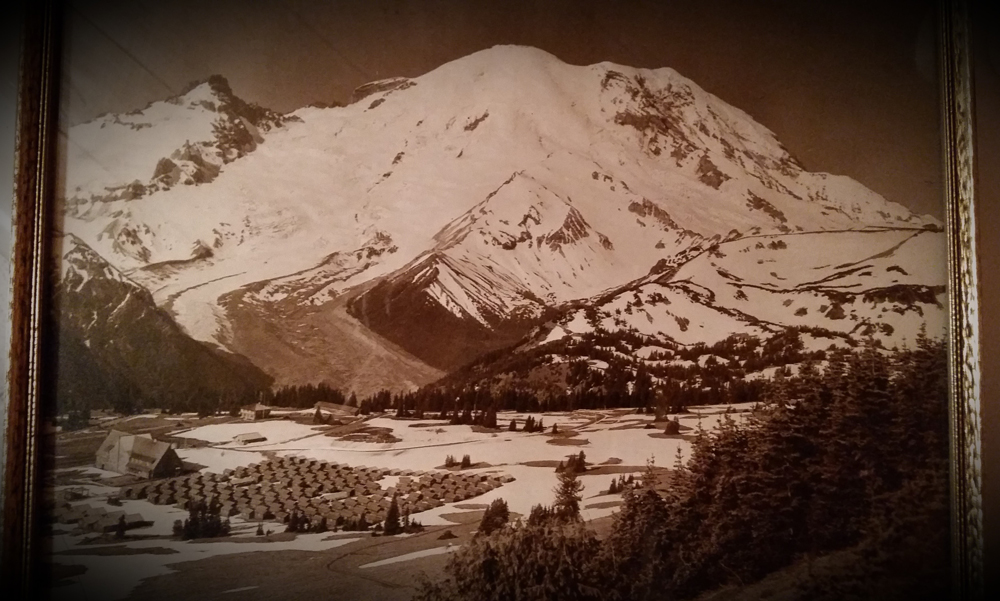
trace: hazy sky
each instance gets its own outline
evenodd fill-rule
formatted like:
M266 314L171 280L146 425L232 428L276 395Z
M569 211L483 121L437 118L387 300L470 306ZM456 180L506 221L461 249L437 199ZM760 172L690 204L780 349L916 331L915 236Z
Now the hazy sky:
M347 101L355 87L388 76L417 76L451 60L503 42L541 47L573 65L608 61L640 67L671 67L769 127L810 170L847 174L887 197L921 212L942 215L937 86L932 2L760 0L641 1L587 0L365 0L326 2L307 0L99 1L77 0L67 9L62 119L76 124L108 111L127 111L175 94L191 82L216 73L226 76L239 96L283 112L318 101Z

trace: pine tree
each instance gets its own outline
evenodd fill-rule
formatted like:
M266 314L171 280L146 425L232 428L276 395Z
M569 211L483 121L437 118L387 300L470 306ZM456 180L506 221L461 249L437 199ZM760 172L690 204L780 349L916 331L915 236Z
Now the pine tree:
M482 518L478 531L480 534L489 535L495 531L500 529L508 523L510 515L508 506L505 500L501 499L496 499L487 507Z
M572 521L578 520L580 516L580 504L582 497L583 484L577 478L576 470L566 469L558 475L559 485L553 490L556 494L556 499L553 508L554 512L562 519Z
M401 531L400 518L400 512L398 504L397 495L394 494L390 503L385 520L384 531L386 535L391 536L397 534Z
M547 523L554 515L552 508L539 504L533 506L525 523L529 526L538 526Z
M514 432L518 431L517 430L517 424L516 419L512 419L509 426L509 431Z
M460 467L462 469L467 469L472 467L472 463L471 460L470 455L467 454L463 456Z

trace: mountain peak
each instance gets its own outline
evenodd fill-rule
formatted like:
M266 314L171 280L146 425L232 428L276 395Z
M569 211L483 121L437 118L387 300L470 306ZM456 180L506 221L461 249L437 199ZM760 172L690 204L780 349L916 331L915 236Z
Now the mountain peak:
M95 201L133 200L154 191L167 189L177 184L201 184L213 180L223 166L253 151L264 139L264 134L296 118L282 115L238 97L225 77L217 74L188 84L180 94L124 114L110 114L71 128L68 133L70 159L67 163L65 196L72 211L83 210Z
M214 74L205 78L196 80L190 83L181 90L174 98L178 98L186 96L202 88L212 93L220 98L234 96L233 92L229 82L226 77L220 74Z
M88 150L68 162L76 170L94 158L87 176L94 195L68 210L67 228L157 296L196 339L230 347L294 380L303 376L301 356L276 355L249 340L266 329L281 348L296 348L314 313L331 316L330 327L308 363L332 378L375 377L366 366L329 367L351 328L333 324L353 319L385 345L385 361L423 379L433 372L412 365L451 367L483 351L515 342L529 327L565 303L581 303L634 282L667 277L700 254L711 255L723 239L871 228L917 229L925 222L847 178L808 172L787 153L768 129L671 69L639 69L609 62L575 67L538 48L505 45L484 49L417 77L385 79L359 87L356 101L346 107L297 110L301 125L266 132L284 119L238 98L224 77L207 78L174 102L160 102L129 118L70 131L69 151ZM740 258L755 257L746 269L773 271L756 241ZM212 249L209 260L191 260L191 248ZM384 232L384 242L370 243L374 231Z

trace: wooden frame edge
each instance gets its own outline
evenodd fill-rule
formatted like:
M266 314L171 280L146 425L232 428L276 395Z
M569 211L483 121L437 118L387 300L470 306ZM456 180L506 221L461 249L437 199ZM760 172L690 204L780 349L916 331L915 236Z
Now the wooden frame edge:
M946 0L940 4L940 68L942 91L942 138L947 230L950 295L949 341L950 393L950 439L952 542L955 596L965 599L983 599L983 522L981 477L980 364L978 290L978 270L976 256L973 69L969 2L965 0Z
M4 588L19 598L30 598L36 568L34 540L38 491L38 459L40 391L44 375L40 352L42 318L46 308L46 279L58 103L58 75L60 36L58 1L26 3L19 81L15 173L14 242L12 257L12 278L10 370L8 377L9 402L2 500L3 539L0 576ZM956 597L983 599L983 519L981 474L980 367L978 289L975 218L974 117L970 14L968 0L940 0L939 5L939 53L942 94L942 129L950 294L949 332L952 536Z
M19 71L15 158L13 227L10 371L8 375L9 402L6 441L6 457L3 476L3 529L2 570L3 586L17 598L31 598L36 549L34 541L38 492L39 395L43 372L40 362L41 323L46 306L46 281L50 207L54 177L54 147L57 129L59 44L58 5L53 1L26 3L22 39L22 53Z

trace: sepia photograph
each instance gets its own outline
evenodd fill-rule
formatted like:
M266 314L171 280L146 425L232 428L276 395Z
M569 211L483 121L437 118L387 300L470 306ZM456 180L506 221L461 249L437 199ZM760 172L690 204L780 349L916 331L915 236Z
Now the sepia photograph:
M418 601L529 600L739 600L941 599L955 593L954 394L954 242L943 137L941 14L936 3L669 2L380 0L367 2L130 2L75 0L58 13L51 190L39 351L37 567L42 597L56 600L291 599Z

